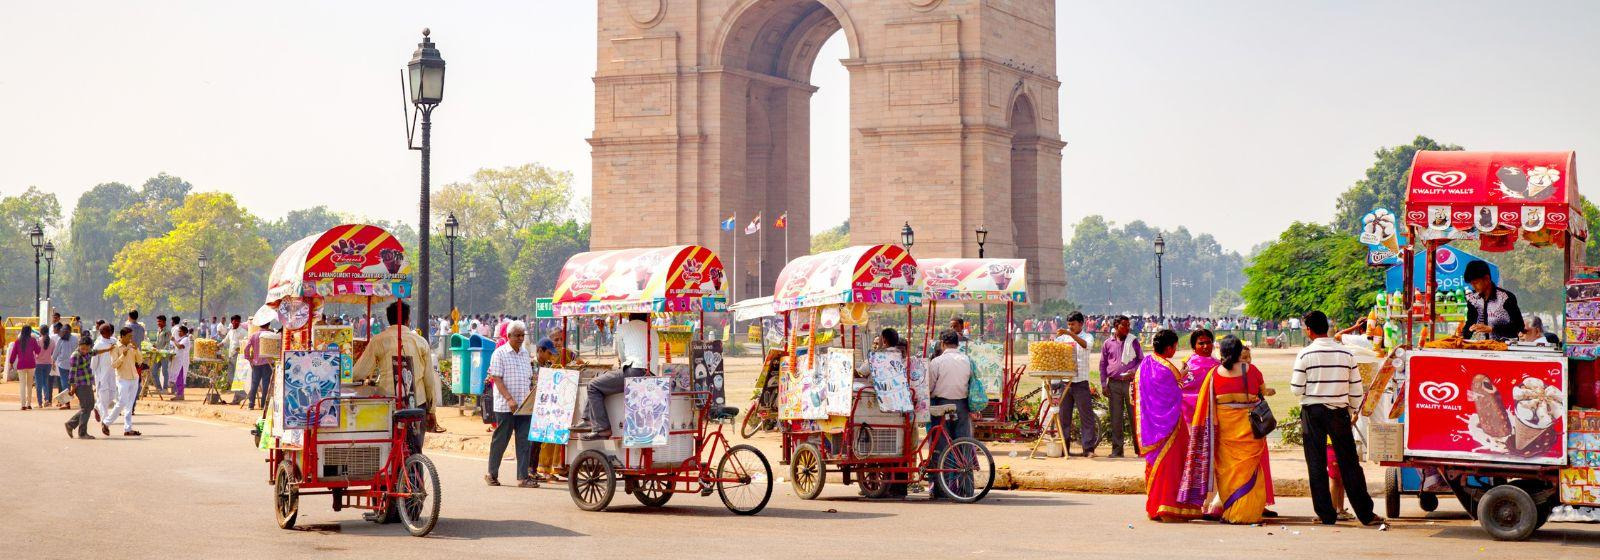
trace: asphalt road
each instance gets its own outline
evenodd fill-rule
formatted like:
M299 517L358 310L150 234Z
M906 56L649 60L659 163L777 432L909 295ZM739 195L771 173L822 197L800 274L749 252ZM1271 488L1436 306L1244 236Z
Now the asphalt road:
M974 506L924 501L869 502L853 499L853 489L831 485L819 501L801 501L780 484L768 508L756 517L732 516L715 496L679 495L664 509L647 509L619 491L612 510L593 514L576 509L562 484L534 490L483 485L483 459L434 454L443 484L442 520L430 538L411 538L399 527L362 522L359 511L333 512L325 495L301 499L300 530L284 531L274 525L264 454L250 446L245 428L171 416L140 416L141 438L66 439L62 426L66 411L20 411L9 402L0 409L0 473L7 483L0 495L0 558L304 558L467 558L471 557L582 558L736 557L741 558L855 558L1038 557L1063 554L1094 558L1191 558L1464 557L1593 558L1600 550L1600 526L1551 524L1528 543L1493 542L1455 507L1447 504L1431 518L1395 520L1390 530L1309 525L1310 501L1286 498L1276 508L1291 518L1267 526L1240 527L1201 523L1162 525L1142 519L1142 496L998 492Z

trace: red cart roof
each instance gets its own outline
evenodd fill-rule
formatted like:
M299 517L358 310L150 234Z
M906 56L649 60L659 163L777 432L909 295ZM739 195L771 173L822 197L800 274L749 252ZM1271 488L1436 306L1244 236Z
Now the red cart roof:
M1527 231L1572 229L1581 236L1587 229L1581 213L1575 175L1575 152L1501 152L1419 151L1414 158L1406 198L1406 221L1408 225L1439 230L1450 229L1489 231L1499 227L1518 228Z
M641 312L721 311L726 308L724 270L720 258L707 248L692 245L586 252L571 257L560 271L552 304L555 317L565 316Z
M290 245L277 258L270 272L266 302L270 304L287 297L323 298L334 302L357 303L373 298L380 300L409 297L411 264L400 242L389 232L377 226L361 224L344 224L302 239Z
M926 258L919 262L923 275L924 292L929 300L983 303L1027 303L1026 259L970 258Z
M917 262L904 248L896 245L872 245L853 247L796 258L781 271L776 282L776 293L773 297L773 309L778 312L802 308L853 303L872 304L920 305L922 300Z

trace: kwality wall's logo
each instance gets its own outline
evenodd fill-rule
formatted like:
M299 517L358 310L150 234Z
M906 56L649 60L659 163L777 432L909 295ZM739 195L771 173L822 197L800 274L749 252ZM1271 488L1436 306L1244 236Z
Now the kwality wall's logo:
M1428 381L1418 384L1418 394L1422 399L1435 405L1446 405L1454 402L1460 395L1460 388L1456 383Z
M1428 171L1421 175L1422 182L1430 186L1437 188L1446 189L1458 186L1466 182L1467 177L1465 173L1461 171Z

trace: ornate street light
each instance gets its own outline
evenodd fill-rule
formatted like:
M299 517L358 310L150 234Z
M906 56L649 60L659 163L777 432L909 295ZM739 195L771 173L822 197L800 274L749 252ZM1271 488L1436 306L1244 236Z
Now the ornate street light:
M41 291L39 279L40 273L39 267L44 236L42 225L36 222L28 232L30 243L35 252L35 306L39 300Z
M442 100L445 72L445 63L430 38L430 29L424 28L423 39L419 44L406 68L409 78L408 94L410 102L421 116L421 146L411 146L411 129L408 128L408 147L421 151L420 165L419 234L419 277L421 281L418 291L417 320L412 324L420 327L425 338L429 333L429 326L430 220L431 113Z
M199 317L202 325L205 325L204 307L205 297L205 273L209 263L209 259L205 252L202 251L197 258L200 275L199 310Z
M51 299L51 288L53 277L53 259L55 255L55 248L52 242L46 241L42 248L42 253L46 268L45 299Z
M1164 304L1164 284L1162 276L1162 260L1165 250L1165 242L1162 234L1158 233L1154 241L1154 248L1157 266L1156 271L1156 279L1158 286L1158 321L1165 321Z
M450 320L452 335L458 331L459 315L455 303L455 241L458 236L459 222L452 212L447 215L445 222L446 230L445 234L448 241L449 269L449 293L451 313Z
M985 245L987 236L989 232L985 226L980 225L975 231L976 240L978 247L978 256L981 260L985 255ZM980 336L986 334L986 309L985 305L980 303L979 308L980 313L979 324L979 330Z
M910 223L906 221L901 231L902 245L907 249L908 253L914 244L914 232L912 228L909 224Z

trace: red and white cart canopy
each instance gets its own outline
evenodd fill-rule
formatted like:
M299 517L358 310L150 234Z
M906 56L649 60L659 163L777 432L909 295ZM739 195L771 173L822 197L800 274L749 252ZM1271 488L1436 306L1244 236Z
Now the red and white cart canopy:
M724 269L720 258L709 249L694 244L665 247L586 252L570 257L560 272L552 303L554 316L564 316L627 313L717 311L726 310Z
M1443 231L1452 228L1465 231L1489 232L1499 228L1518 229L1531 232L1546 229L1571 232L1581 237L1586 236L1587 226L1581 213L1576 181L1575 152L1503 152L1419 151L1414 158L1406 198L1406 223L1411 226Z
M411 264L399 240L381 227L362 224L346 224L334 227L322 233L306 237L290 245L276 259L269 275L266 303L271 304L288 297L320 298L335 302L358 303L374 299L407 298L411 291Z
M919 283L918 262L902 247L895 245L872 245L853 247L795 258L779 273L772 308L777 312L803 308L845 304L875 304L920 305L923 298Z
M929 300L983 303L1027 303L1026 259L962 258L927 258L920 261L924 291Z

